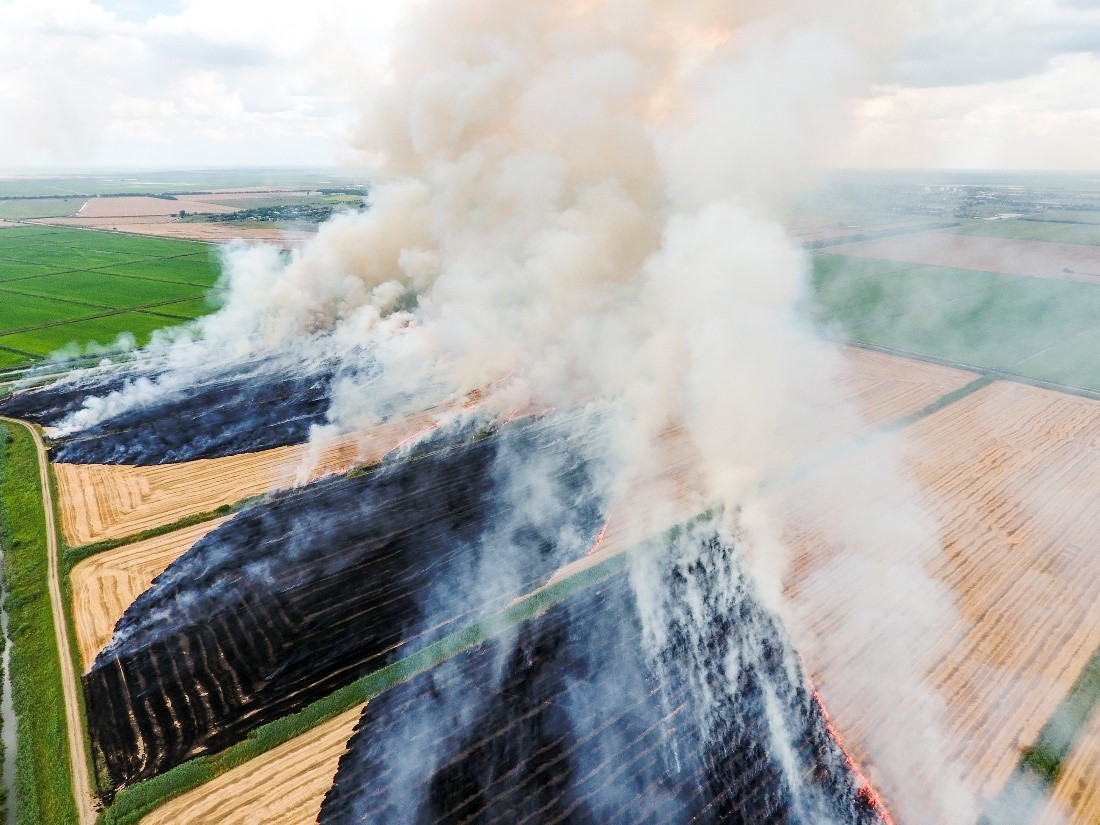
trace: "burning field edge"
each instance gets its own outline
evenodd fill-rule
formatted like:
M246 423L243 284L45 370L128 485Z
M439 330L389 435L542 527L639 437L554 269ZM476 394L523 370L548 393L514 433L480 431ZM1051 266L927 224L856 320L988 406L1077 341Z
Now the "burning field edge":
M422 672L493 635L501 629L533 616L579 589L606 578L626 566L626 556L621 556L530 595L486 623L469 627L414 655L372 673L316 702L300 712L286 716L258 729L245 740L218 753L193 759L162 774L119 791L106 812L103 823L135 823L161 805L330 720L383 691ZM947 393L914 412L871 428L871 434L883 428L896 429L937 411L986 385L991 379L979 375L972 381ZM79 560L147 536L143 533L129 538L71 549L65 553L69 571ZM183 526L183 522L146 532L158 535ZM667 533L649 542L661 541L672 534ZM706 518L708 514L702 514L688 524ZM233 506L234 510L240 509L244 503ZM204 519L193 518L186 523Z
M99 820L104 823L136 823L157 807L300 735L498 633L503 628L533 617L576 591L616 573L627 563L624 555L528 595L489 620L464 629L411 656L373 672L303 709L259 728L245 740L217 754L191 760L159 776L122 790ZM251 498L211 513L204 513L120 539L77 547L65 547L62 559L67 621L73 633L73 608L70 572L76 563L94 554L241 509L258 498ZM28 522L23 513L42 513L41 496L36 484L36 462L29 436L18 427L7 427L14 432L6 438L8 448L22 436L32 450L29 465L5 461L0 443L0 469L10 470L4 478L4 502L11 506L9 486L15 476L34 489L22 491L24 495L35 495L32 504L15 510ZM872 430L904 428L1003 377L992 371L981 371L973 381L943 395L920 410L882 424ZM1057 777L1062 760L1040 766L1034 761L1043 756L1041 739L1020 767L1041 774L1047 786ZM58 743L63 748L64 719L59 702L52 706L61 725L59 735L36 737L35 745ZM66 768L64 776L55 780L72 803L65 755L49 760L51 769L60 764ZM1099 697L1095 678L1086 694L1091 708ZM41 586L38 608L45 608L46 630L50 630L48 606ZM32 535L36 529L39 542L44 543L43 524L24 526ZM23 821L66 822L72 819L44 816ZM649 542L662 540L679 528ZM42 645L32 645L29 649L41 651ZM13 621L13 637L20 631ZM11 558L5 560L10 574ZM69 652L78 661L75 648ZM1074 728L1074 740L1080 726Z

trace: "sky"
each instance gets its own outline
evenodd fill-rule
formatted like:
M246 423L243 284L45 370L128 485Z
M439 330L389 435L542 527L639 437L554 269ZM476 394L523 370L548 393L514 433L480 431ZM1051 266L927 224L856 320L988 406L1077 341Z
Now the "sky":
M0 0L0 171L58 168L353 165L361 161L347 149L357 91L385 74L386 52L400 28L403 0L312 0L308 3L257 0ZM835 166L894 168L1100 169L1100 0L934 0L925 25L914 32L889 73L861 99L851 101L849 136L831 159Z

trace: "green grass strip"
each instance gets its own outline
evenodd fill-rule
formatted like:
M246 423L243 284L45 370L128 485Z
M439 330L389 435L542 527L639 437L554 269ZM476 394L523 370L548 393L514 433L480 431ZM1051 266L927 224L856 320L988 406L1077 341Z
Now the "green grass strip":
M132 825L158 806L290 740L401 683L429 670L442 662L491 638L507 628L534 617L581 589L597 583L625 569L629 558L622 554L558 582L544 587L487 618L459 630L386 667L381 668L295 713L258 728L243 741L215 755L193 759L159 776L122 790L100 820L104 825Z
M902 429L942 410L948 406L988 386L999 379L996 375L984 374L968 384L947 393L919 410L890 422L876 429L876 432L894 432Z
M72 547L67 544L62 535L60 542L62 548L61 567L67 574L78 564L89 557L140 541L156 537L224 516L234 514L267 498L267 494L247 498L232 504L222 505L213 510L186 516L176 521L118 538Z
M1074 685L1041 730L1035 744L1025 750L1017 768L997 797L992 800L978 825L1028 825L1039 816L1049 795L1049 791L1060 775L1066 761L1100 701L1100 646L1093 653Z
M16 789L16 809L19 822L66 825L76 821L59 660L47 586L47 545L36 447L30 434L21 427L0 425L0 518L4 548L4 572L9 589L7 605L12 646L11 659L12 696L17 718Z
M947 393L917 411L874 427L870 430L838 445L828 446L790 466L781 468L768 476L761 482L761 491L769 491L793 483L817 471L885 434L896 432L936 413L999 380L996 375L986 374L979 377L965 385Z

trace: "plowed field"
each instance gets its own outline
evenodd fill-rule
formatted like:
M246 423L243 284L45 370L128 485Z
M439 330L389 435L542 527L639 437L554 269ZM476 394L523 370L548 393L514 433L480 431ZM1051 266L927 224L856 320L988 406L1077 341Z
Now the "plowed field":
M88 670L98 652L110 641L116 623L130 604L149 587L153 579L196 542L228 519L222 518L199 524L93 556L76 565L71 574L73 607L76 633L84 669Z

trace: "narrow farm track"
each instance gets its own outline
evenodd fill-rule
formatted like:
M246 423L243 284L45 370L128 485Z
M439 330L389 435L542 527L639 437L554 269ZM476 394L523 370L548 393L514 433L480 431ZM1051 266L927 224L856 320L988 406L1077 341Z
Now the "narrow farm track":
M892 645L904 628L891 615L865 627L852 627L853 606L881 596L887 582L863 582L839 565L853 558L835 550L845 538L834 531L839 512L863 530L870 514L902 512L902 497L872 484L857 485L868 451L857 451L785 493L789 541L797 550L791 595L807 614L820 643L806 655L838 728L860 758L889 751L892 743L908 741L911 706L869 703L856 687L906 655L943 709L940 718L944 741L936 748L943 770L951 770L981 807L996 796L1100 644L1100 556L1100 510L1095 480L1100 474L1100 403L1013 383L997 382L907 428L910 447L907 457L928 517L939 530L908 533L888 521L861 538L894 543L893 556L923 561L924 570L955 602L947 623L899 654ZM874 777L888 798L912 777L891 775L888 767ZM904 591L908 581L897 581L890 598L903 610L922 596Z
M45 445L38 430L28 423L14 419L0 418L6 423L24 427L33 437L38 455L44 515L46 527L48 569L48 587L61 674L74 796L80 825L92 825L96 819L89 766L81 720L79 688L73 665L59 574L59 552Z
M1053 787L1051 797L1046 807L1034 825L1094 825L1100 821L1100 708L1097 708L1082 733L1076 747L1070 755Z
M72 587L75 630L84 670L88 670L100 650L110 641L116 624L130 604L149 587L155 577L205 535L226 521L227 517L205 522L92 556L74 567L70 575Z

